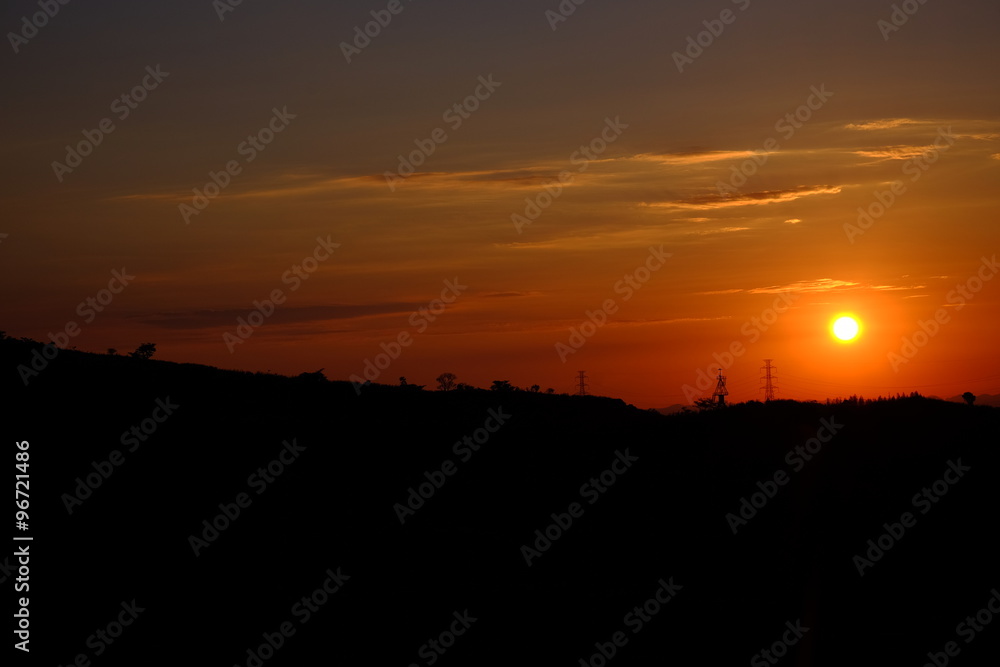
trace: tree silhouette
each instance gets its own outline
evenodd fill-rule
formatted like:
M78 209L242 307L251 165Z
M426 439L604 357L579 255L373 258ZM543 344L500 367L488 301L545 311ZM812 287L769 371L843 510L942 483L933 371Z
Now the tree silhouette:
M537 393L541 391L540 385L536 384L535 384L531 386L529 390L533 393Z
M152 357L156 350L156 347L154 343L143 343L136 348L133 352L129 353L130 357L142 360L147 360Z
M514 391L514 387L510 383L508 380L494 380L490 388L492 391L505 392L510 392Z
M712 410L717 408L719 404L715 402L712 398L702 398L694 400L694 404L696 408L697 407L699 411Z
M441 391L449 391L455 389L455 381L457 377L455 374L448 372L440 374L436 379L438 383L438 389Z
M967 402L968 405L973 405L976 399L976 396L970 392L966 391L962 396L963 400Z
M117 353L117 349L115 348L108 348L107 350L107 354L110 355L116 355Z

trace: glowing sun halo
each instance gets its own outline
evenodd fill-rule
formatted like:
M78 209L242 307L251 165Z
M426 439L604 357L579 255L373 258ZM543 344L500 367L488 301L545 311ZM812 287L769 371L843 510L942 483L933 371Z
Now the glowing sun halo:
M858 323L854 318L845 316L836 320L833 325L833 333L835 337L842 341L851 341L857 337L860 328Z

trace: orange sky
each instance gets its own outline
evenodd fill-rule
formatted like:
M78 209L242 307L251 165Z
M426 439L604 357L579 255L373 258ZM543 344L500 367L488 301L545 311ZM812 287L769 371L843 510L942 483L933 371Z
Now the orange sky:
M989 263L1000 251L996 221L1000 167L995 2L927 3L886 39L877 24L892 10L867 3L695 2L678 9L648 2L586 3L552 31L544 3L514 2L498 7L410 3L348 64L341 46L376 6L352 1L333 8L305 0L278 7L245 3L220 20L208 2L178 10L116 2L66 6L34 37L3 57L5 127L2 243L4 331L43 340L75 321L82 331L70 344L94 352L156 342L158 358L291 374L323 368L331 380L355 376L401 333L412 337L377 380L432 385L442 371L481 387L496 379L572 392L577 371L586 369L593 391L649 408L690 401L683 386L725 363L732 400L761 399L760 366L773 358L780 397L813 398L918 390L923 394L1000 393L999 281ZM673 57L728 5L736 18L680 73ZM243 343L227 345L223 337L276 289L285 300ZM89 322L77 308L124 268L136 278ZM116 126L71 172L52 167L106 117ZM608 320L562 361L557 345L610 300ZM186 221L182 209L229 162L229 185ZM837 343L828 330L833 316L856 314L864 330L853 344ZM945 321L896 368L889 357L936 315ZM418 147L433 146L413 175L388 185L385 174ZM417 313L441 296L448 280L464 286L432 321ZM13 31L35 4L14 1L3 18ZM114 101L145 81L148 88L127 115ZM783 294L791 305L768 325L755 325ZM243 144L270 124L273 142ZM859 206L876 213L865 230L858 226ZM725 354L735 343L744 347L730 363ZM653 247L669 257L646 264Z

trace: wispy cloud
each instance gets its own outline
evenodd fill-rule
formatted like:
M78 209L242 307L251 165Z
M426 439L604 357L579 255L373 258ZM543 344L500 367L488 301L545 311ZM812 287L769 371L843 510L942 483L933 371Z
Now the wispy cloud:
M526 168L455 171L418 172L395 184L395 188L416 187L445 191L494 189L513 190L538 190L558 181L559 172L567 165L546 164ZM222 194L226 200L299 197L352 190L387 190L387 182L383 174L339 176L300 172L270 175L264 179L235 183ZM191 203L193 191L189 188L157 192L139 193L116 196L110 199L125 201L168 201L178 203ZM571 179L559 185L565 189L596 178L600 175L590 172L582 174L574 170Z
M857 150L853 151L854 154L875 159L879 161L888 160L907 160L921 155L928 151L934 150L934 146L930 145L924 146L917 146L901 145L865 150Z
M919 121L907 118L896 118L894 119L883 119L859 123L853 123L845 125L845 129L853 130L866 131L890 129L907 125L918 124Z
M806 281L799 281L785 285L753 288L745 291L751 294L766 294L795 292L799 293L820 292L824 292L833 290L854 289L861 285L856 282L823 278L818 280Z
M761 191L734 195L714 193L693 196L687 198L664 202L644 203L644 206L655 208L673 208L699 210L706 210L735 207L789 202L805 197L826 194L838 194L842 191L842 186L821 185L823 186L802 186L783 190Z
M852 281L827 278L798 281L791 283L746 289L737 288L703 292L697 293L701 295L720 295L741 293L756 294L804 293L816 293L865 289L884 291L901 291L925 289L926 285L873 285Z
M720 234L737 232L750 230L750 227L738 227L728 226L726 227L713 228L703 229L705 228L692 230L688 233L699 235L703 235Z
M413 312L419 304L399 303L383 303L352 305L326 305L291 307L285 305L276 309L268 322L294 323L357 318L398 313ZM238 318L247 316L248 309L229 309L212 310L206 309L181 312L165 312L133 316L141 323L166 329L207 329L236 326Z
M529 297L539 296L543 293L534 291L510 291L506 292L491 292L482 294L481 296L487 298L506 298Z
M652 162L665 165L690 165L746 158L752 155L752 151L746 150L717 150L713 151L690 151L655 154L640 154L632 156L626 159L639 161Z

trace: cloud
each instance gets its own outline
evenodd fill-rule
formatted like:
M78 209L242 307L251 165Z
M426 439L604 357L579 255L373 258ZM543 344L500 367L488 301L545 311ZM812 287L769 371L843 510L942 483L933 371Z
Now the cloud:
M954 136L960 139L971 139L983 141L994 141L1000 137L1000 134L994 133L983 133L961 134L956 133Z
M890 129L906 125L916 124L920 121L906 118L896 118L894 119L884 119L860 123L853 123L843 126L847 129L852 130L866 131Z
M624 159L639 161L653 162L666 165L686 165L699 164L727 160L735 160L750 157L754 152L746 150L717 150L715 151L692 151L656 154L638 154Z
M706 235L728 233L743 231L746 231L750 229L749 227L736 227L728 226L714 229L704 229L704 228L693 230L688 233L699 235Z
M868 285L853 281L839 280L827 278L799 281L782 285L752 288L747 290L733 289L714 292L705 292L701 294L727 294L741 292L752 294L772 294L793 292L798 293L816 293L843 290L868 289L882 291L900 291L926 289L926 285Z
M794 292L804 293L809 292L822 292L840 289L855 289L861 287L860 283L854 282L825 278L811 281L799 281L787 284L747 289L735 288L696 293L700 295L724 295L741 293L756 294L776 294Z
M728 320L732 319L732 316L727 316L701 317L688 317L661 319L637 320L621 319L617 319L608 323L609 326L640 326L666 324Z
M870 286L871 290L872 289L883 291L895 291L917 289L924 289L927 287L924 285L902 286L884 285L879 285L877 286Z
M850 281L836 280L826 278L808 281L799 281L780 286L776 286L753 288L745 291L752 294L767 294L793 292L803 293L816 292L824 292L832 290L845 289L854 289L860 287L859 283Z
M885 160L905 160L920 156L929 151L936 150L933 145L920 146L900 145L868 150L856 150L852 152L863 157L875 158L880 161Z
M268 176L265 180L235 182L218 196L230 200L253 198L269 198L302 196L345 189L377 186L386 188L385 179L369 176L332 176L307 173L289 173ZM191 205L193 194L191 188L177 190L121 195L108 198L113 201L167 201Z
M296 307L278 306L268 321L282 324L356 318L378 315L412 312L418 308L420 304L396 303L389 302L375 304L302 306ZM205 309L185 312L167 312L142 315L133 317L142 323L166 329L208 329L222 327L236 327L238 318L246 318L250 308L234 309L230 308L214 310Z
M403 180L394 182L396 189L418 186L428 189L446 191L495 189L540 191L547 185L558 184L562 188L572 187L582 181L594 180L600 176L594 173L583 174L570 169L571 178L559 183L559 172L566 169L566 164L540 164L528 168L457 171L439 171L417 172ZM342 176L304 172L293 172L281 174L272 174L260 179L235 182L220 195L228 201L251 199L300 197L349 191L378 190L389 191L385 176L381 174ZM192 189L182 189L114 196L110 200L133 201L165 201L192 204Z
M527 297L540 296L542 292L537 292L531 291L527 292L521 291L509 291L507 292L491 292L482 294L483 297L488 298L508 298Z
M842 186L821 185L823 186L802 186L783 190L761 191L742 194L722 194L714 193L694 196L667 202L644 203L643 206L655 208L673 208L701 210L790 202L804 197L825 194L838 194L842 191Z
M901 291L927 289L925 284L893 285L887 284L881 285L863 284L858 282L823 278L809 281L799 281L780 286L757 288L745 290L749 293L805 292L820 292L834 290L866 289L882 291ZM910 276L901 276L905 279ZM734 290L726 290L727 293Z
M797 224L802 222L802 220L798 218L794 218L783 221L787 224Z

